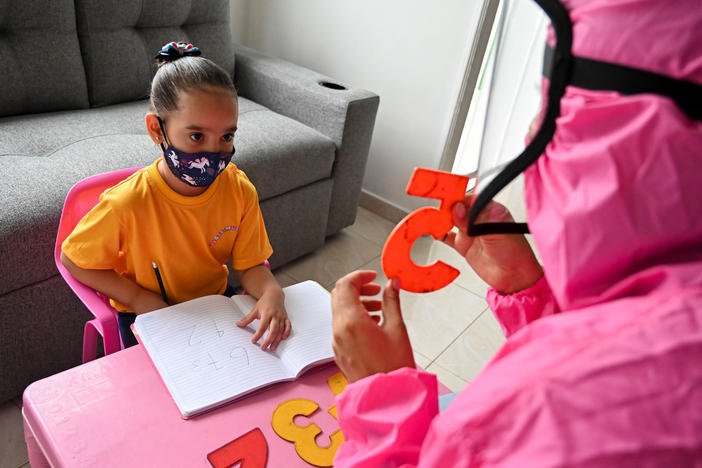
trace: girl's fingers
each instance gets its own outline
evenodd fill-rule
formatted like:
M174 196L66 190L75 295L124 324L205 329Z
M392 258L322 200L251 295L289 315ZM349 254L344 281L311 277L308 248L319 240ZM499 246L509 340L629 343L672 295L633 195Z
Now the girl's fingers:
M241 320L236 323L238 327L245 327L258 317L258 312L257 308L255 308Z
M260 321L259 326L257 330L253 336L251 342L255 344L263 335L267 329L270 322L270 318L264 319L263 317Z
M284 331L283 332L282 339L287 339L289 336L291 332L291 324L290 320L286 318L285 321Z
M278 319L272 318L270 322L268 329L268 335L264 340L261 346L262 350L268 348L271 344L275 343L280 340L279 336L280 332L280 323Z

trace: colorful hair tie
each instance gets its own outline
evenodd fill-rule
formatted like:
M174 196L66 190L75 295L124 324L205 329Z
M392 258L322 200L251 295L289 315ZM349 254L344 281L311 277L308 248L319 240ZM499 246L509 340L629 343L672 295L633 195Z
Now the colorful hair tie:
M166 44L165 44L155 57L160 62L171 62L186 56L200 56L201 52L199 49L191 44L182 42L171 42Z

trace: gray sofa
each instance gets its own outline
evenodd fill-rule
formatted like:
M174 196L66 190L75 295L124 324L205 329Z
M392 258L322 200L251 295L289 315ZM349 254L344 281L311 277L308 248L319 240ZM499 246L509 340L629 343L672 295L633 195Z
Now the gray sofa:
M229 0L42 0L0 0L0 61L3 77L0 95L0 347L0 402L20 394L29 383L80 363L83 325L91 316L57 273L53 258L55 236L64 199L71 185L90 175L127 167L149 165L160 153L145 132L144 115L148 110L147 91L154 71L152 56L166 41L183 40L196 44L204 54L232 73L240 94L240 112L235 163L246 172L257 188L268 232L275 251L271 261L273 269L320 247L328 236L353 223L379 99L372 92L345 88L326 76L231 43Z

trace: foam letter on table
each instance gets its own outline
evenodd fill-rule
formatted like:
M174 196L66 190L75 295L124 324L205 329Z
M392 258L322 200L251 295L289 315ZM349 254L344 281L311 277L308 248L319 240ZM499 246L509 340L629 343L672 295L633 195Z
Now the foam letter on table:
M341 394L348 384L348 382L343 373L340 372L335 374L328 378L327 382L333 394L337 396ZM338 420L338 414L335 405L329 408L328 413Z
M294 443L295 449L299 456L308 463L316 466L325 467L332 466L335 454L340 445L344 442L344 438L340 430L336 430L329 437L331 444L327 447L319 447L314 438L323 431L314 423L301 427L295 424L293 420L296 415L311 416L319 407L318 403L305 399L291 399L280 404L273 413L271 422L274 430L281 438Z
M259 427L250 431L207 455L208 459L214 468L228 468L241 461L240 468L265 468L267 462L268 450L265 437Z
M393 230L387 240L382 253L382 268L387 278L399 278L401 289L413 292L429 292L437 290L451 283L460 274L458 270L441 261L425 266L418 265L413 262L410 255L412 246L417 239L426 234L430 234L436 239L441 239L453 226L451 208L457 202L464 200L468 177L450 173L422 168L415 168L406 190L409 195L437 199L441 200L439 208L425 207L415 210L404 218Z

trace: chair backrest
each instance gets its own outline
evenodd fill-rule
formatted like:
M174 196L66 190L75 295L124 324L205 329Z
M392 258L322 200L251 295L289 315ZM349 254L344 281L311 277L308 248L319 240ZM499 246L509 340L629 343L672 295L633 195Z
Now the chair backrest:
M94 315L99 310L104 310L105 304L109 305L109 301L103 296L98 294L92 289L79 282L65 269L60 259L62 243L88 211L96 205L102 192L106 189L115 185L128 177L141 167L134 167L91 176L76 183L69 191L65 200L60 220L54 251L55 263L60 273L66 282Z

